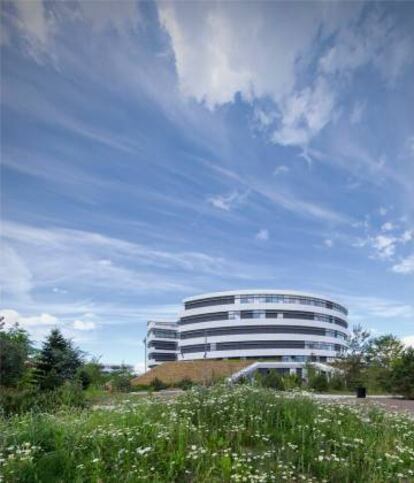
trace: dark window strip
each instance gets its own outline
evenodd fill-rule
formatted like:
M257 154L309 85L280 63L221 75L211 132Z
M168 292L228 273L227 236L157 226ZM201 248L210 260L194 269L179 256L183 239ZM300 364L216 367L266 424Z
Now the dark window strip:
M240 326L221 328L213 328L205 330L202 329L183 332L179 335L181 339L186 339L198 337L244 334L281 334L285 333L290 334L306 334L327 336L325 329L315 328L309 327L276 325L274 326Z
M282 314L283 318L286 319L314 320L331 323L335 323L347 329L348 325L347 322L337 317L321 314L314 312L283 311L276 311L270 310L260 311L242 310L240 313L240 319L250 319L257 318L257 312L264 312L265 318L278 318L278 314ZM182 325L194 323L215 321L224 320L229 320L229 312L214 312L216 313L205 314L183 317L179 320L179 325Z

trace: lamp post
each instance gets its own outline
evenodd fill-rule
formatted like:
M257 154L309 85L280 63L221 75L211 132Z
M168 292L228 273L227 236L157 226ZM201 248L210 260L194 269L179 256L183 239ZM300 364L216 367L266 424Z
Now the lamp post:
M143 339L145 349L144 350L145 357L144 366L144 372L147 372L147 339L145 336L144 341Z

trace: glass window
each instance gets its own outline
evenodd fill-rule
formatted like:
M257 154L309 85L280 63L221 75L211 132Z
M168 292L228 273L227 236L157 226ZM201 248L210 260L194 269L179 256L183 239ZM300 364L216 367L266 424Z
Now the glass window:
M230 311L229 314L229 319L233 319L232 320L236 319L240 319L240 312L238 311Z
M265 318L265 311L263 310L254 310L253 313L253 318Z
M254 303L254 297L252 296L247 295L243 295L241 296L240 297L240 303Z

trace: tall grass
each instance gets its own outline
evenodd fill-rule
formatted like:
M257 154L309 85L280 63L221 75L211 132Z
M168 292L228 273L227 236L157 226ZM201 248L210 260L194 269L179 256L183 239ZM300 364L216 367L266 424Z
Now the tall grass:
M194 389L173 400L161 400L155 397L138 399L136 395L112 407L93 410L68 410L51 414L28 414L1 422L1 467L5 481L34 482L136 482L228 482L232 481L259 482L277 481L380 482L414 481L414 421L400 415L388 414L378 409L370 410L333 403L320 403L298 396L282 396L275 391L245 386L228 387L221 386L208 389Z

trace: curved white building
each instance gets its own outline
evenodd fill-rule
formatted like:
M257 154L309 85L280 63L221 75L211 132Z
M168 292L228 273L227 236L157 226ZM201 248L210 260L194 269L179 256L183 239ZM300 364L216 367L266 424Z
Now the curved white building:
M287 290L241 290L209 293L184 299L184 307L177 322L177 346L171 356L179 360L216 359L264 359L282 363L331 362L346 350L349 335L346 308L332 299L313 294ZM153 357L149 361L150 368L160 362ZM157 341L151 340L152 346L157 345Z

